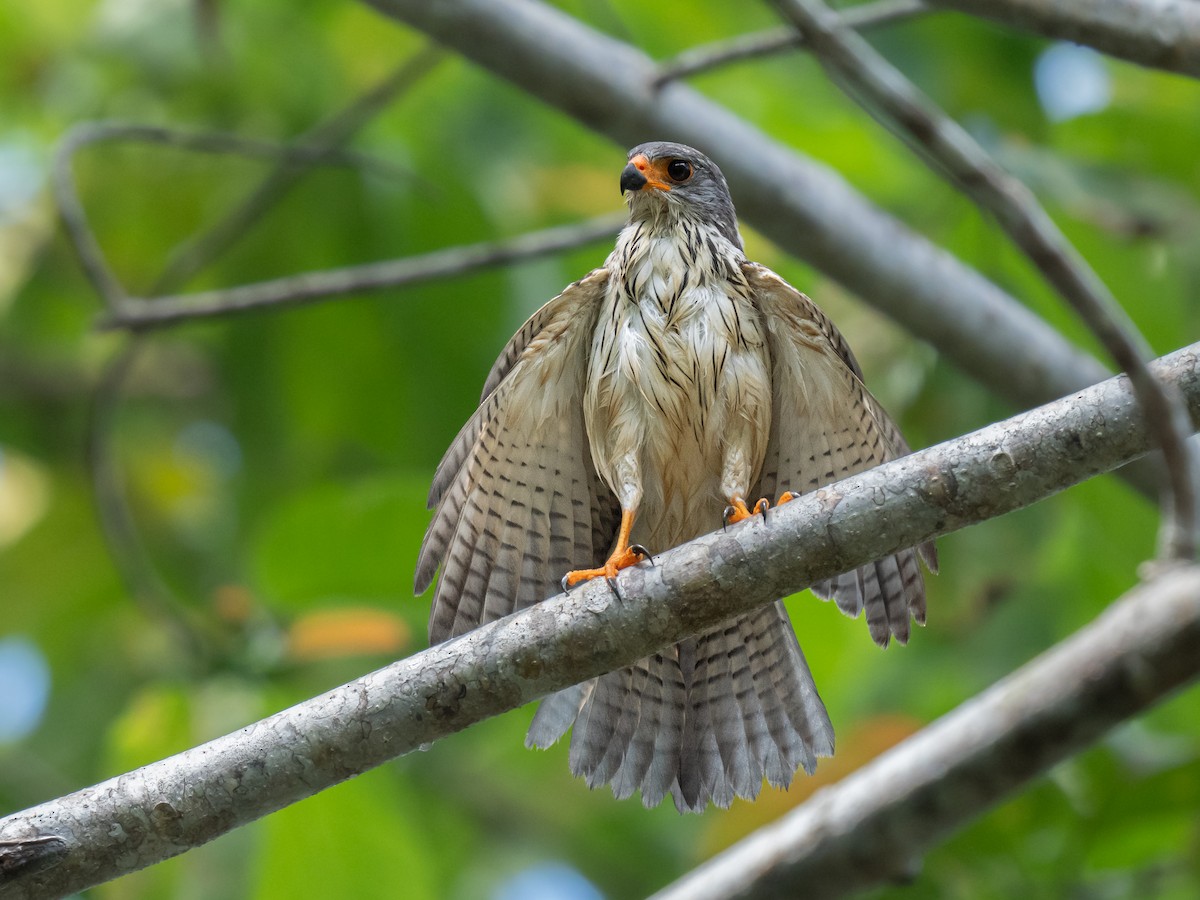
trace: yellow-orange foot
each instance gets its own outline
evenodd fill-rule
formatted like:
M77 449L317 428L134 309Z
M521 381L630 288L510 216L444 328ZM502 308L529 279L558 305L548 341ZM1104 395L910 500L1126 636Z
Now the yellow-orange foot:
M562 585L564 590L568 589L583 581L598 577L604 577L611 583L619 571L650 557L649 552L640 545L635 544L627 547L623 550L619 549L607 560L604 566L596 568L569 571L562 579Z
M724 517L726 525L735 524L756 514L765 515L771 504L766 498L761 498L754 506L753 511L748 508L743 498L735 496L725 510ZM775 505L778 506L795 499L798 495L790 491L784 491L779 497Z

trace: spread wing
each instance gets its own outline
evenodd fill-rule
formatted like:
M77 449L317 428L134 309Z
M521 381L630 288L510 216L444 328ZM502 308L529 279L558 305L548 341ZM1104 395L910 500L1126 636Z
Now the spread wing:
M435 591L429 627L431 643L438 643L556 594L561 577L570 569L602 564L610 549L620 517L619 503L594 470L584 425L582 399L592 336L607 281L607 271L600 268L570 287L535 313L508 343L488 376L482 403L453 441L435 475L428 503L436 509L420 550L415 580L417 594L427 590L439 565L442 571Z
M752 496L776 497L785 490L805 493L911 452L897 426L863 384L861 369L837 328L812 301L767 268L749 262L742 267L769 330L773 391L772 429L757 490ZM884 647L892 636L903 644L909 638L909 616L923 624L925 616L925 592L918 554L933 573L937 571L936 549L931 541L812 586L816 595L834 599L841 610L854 617L863 609L872 638Z

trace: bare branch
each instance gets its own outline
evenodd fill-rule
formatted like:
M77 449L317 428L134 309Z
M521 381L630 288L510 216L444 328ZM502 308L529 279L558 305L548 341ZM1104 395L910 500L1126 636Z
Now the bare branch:
M91 480L97 514L106 545L129 595L150 619L163 624L180 649L190 655L191 661L197 663L211 656L212 647L183 602L161 576L150 559L140 539L126 500L126 489L110 438L124 385L144 343L140 336L134 335L106 367L92 397L88 417L85 456Z
M121 328L142 331L196 319L230 315L271 307L290 307L340 295L392 288L466 273L483 268L537 258L615 235L626 217L609 215L581 223L532 232L507 240L466 245L402 259L308 273L226 289L160 297L151 300L125 299L99 325L105 329Z
M655 895L655 900L727 900L731 898L838 898L883 884L911 879L924 853L958 829L1065 758L1087 747L1112 727L1196 678L1200 671L1200 566L1185 566L1162 571L1109 606L1102 616L1068 639L838 783L822 791L778 821L762 829Z
M660 64L653 83L657 87L673 81L746 59L758 58L804 47L806 41L795 29L782 27L749 34L745 34L729 39L691 48ZM873 0L841 10L842 21L848 27L859 31L886 26L930 11L923 0Z
M1149 374L1145 361L1151 349L1107 287L1064 236L1030 191L993 161L969 134L939 109L862 38L842 24L838 15L820 0L774 0L784 16L804 34L815 54L834 80L890 130L906 141L928 164L994 216L1015 243L1084 320L1122 369L1129 373L1165 459L1171 492L1167 499L1160 552L1170 559L1192 560L1197 544L1195 461L1186 437L1192 432L1180 401Z
M372 157L351 151L304 147L296 147L220 133L187 133L161 127L112 122L78 124L67 133L56 148L53 169L53 185L59 213L87 277L107 307L117 309L128 299L128 295L110 268L91 228L80 200L72 171L73 159L79 150L92 144L113 141L134 141L159 144L204 152L232 154L282 161L293 166L311 161L326 165L348 166L394 172L395 168Z
M601 579L401 661L210 743L125 775L0 820L0 847L62 839L62 853L33 854L46 868L11 869L0 878L2 900L64 895L165 859L429 742L578 681L630 664L655 650L819 580L943 533L1022 507L1142 454L1151 445L1127 379L1120 376L1025 414L802 496L773 511L769 523L760 517L684 545L620 573L621 600L617 602ZM1200 671L1200 603L1174 604L1149 590L1143 598L1154 621L1161 621L1159 603L1170 603L1172 635L1192 650L1166 658L1142 653L1118 703L1102 704L1087 726L1093 734L1149 705ZM1158 375L1178 386L1200 415L1200 344L1174 353L1155 367ZM1076 746L1053 733L1020 730L1021 750L1047 765ZM1120 618L1091 633L1098 647L1088 658L1099 661L1126 621ZM1014 691L1006 701L1019 707L1041 704L1042 698ZM1097 684L1107 684L1107 669L1098 662L1081 674ZM986 808L997 796L981 790L975 807Z
M417 52L378 83L334 116L320 123L295 141L295 145L311 150L313 154L300 163L285 159L279 160L256 187L236 206L204 233L178 247L151 289L150 294L163 294L181 287L250 229L306 172L340 147L368 121L409 90L429 73L445 55L438 49L427 46Z
M1036 34L1087 45L1107 54L1145 66L1200 77L1200 5L1190 0L1092 0L1082 3L1064 3L1057 0L928 0L929 4L969 13Z

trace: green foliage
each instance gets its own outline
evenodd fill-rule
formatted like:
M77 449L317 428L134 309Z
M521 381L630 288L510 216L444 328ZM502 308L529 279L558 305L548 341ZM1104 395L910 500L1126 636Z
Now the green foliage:
M148 593L124 583L100 529L84 464L90 397L124 337L92 331L101 309L55 223L46 183L52 145L73 123L111 117L283 141L293 139L366 90L424 42L357 4L263 2L239 6L56 1L0 11L0 355L0 631L32 639L52 668L50 703L33 732L0 743L0 813L22 808L209 739L423 646L428 599L409 596L415 556L427 519L423 498L440 454L472 409L492 358L525 315L604 257L598 245L550 260L409 289L186 326L148 339L107 436L144 555L163 582ZM875 649L864 627L804 593L789 602L798 631L839 733L839 755L788 791L691 819L591 792L568 775L565 746L534 754L521 746L528 710L488 722L153 869L95 890L100 898L487 897L529 866L564 860L611 897L645 895L985 687L1099 614L1153 552L1156 510L1118 481L1107 478L941 541L944 574L931 581L928 624L905 648ZM358 133L351 146L386 161L388 169L320 168L308 174L233 247L185 287L198 290L427 251L614 211L622 151L473 66L450 57ZM1187 343L1197 332L1197 87L1190 81L1108 62L1114 97L1105 111L1054 124L1040 111L1031 68L1045 43L963 18L942 14L873 34L876 45L1033 187L1160 351ZM1128 726L931 853L912 886L877 891L879 897L1188 897L1197 895L1200 707L1186 695ZM1089 349L1094 343L996 228L827 83L813 61L792 54L701 75L694 83L779 139L824 162L886 209L966 260ZM108 258L130 291L147 292L180 240L214 223L266 174L264 162L118 143L84 150L75 165L81 193ZM830 281L751 233L750 252L806 290L842 325L875 387L919 447L977 427L1012 412ZM765 7L706 2L700 15L618 0L563 8L660 56L773 21ZM181 643L169 621L185 621L196 644Z

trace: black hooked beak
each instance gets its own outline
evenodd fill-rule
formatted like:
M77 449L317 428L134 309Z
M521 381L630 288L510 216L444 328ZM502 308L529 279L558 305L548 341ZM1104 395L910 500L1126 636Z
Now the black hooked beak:
M637 191L647 184L648 180L631 162L623 169L620 179L620 187L622 195L627 191Z

